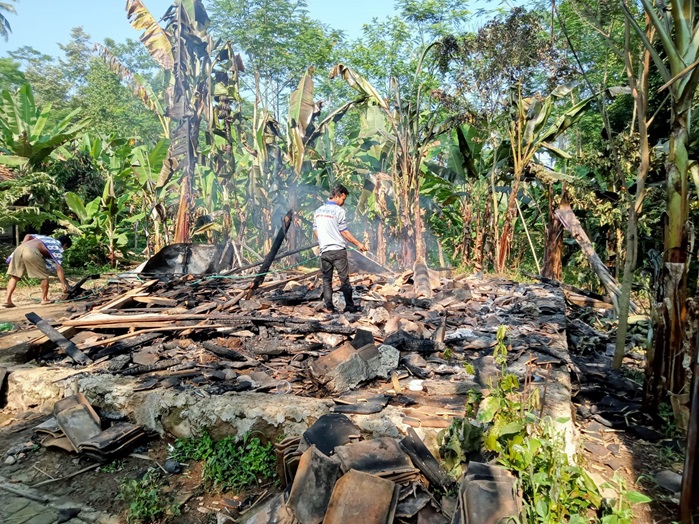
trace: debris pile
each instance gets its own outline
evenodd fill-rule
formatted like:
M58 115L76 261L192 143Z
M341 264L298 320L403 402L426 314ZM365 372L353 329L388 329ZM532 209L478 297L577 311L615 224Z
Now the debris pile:
M176 276L134 284L114 283L82 314L73 316L56 329L33 315L32 320L48 336L34 345L53 364L76 366L92 373L108 373L136 379L136 391L158 387L193 388L208 395L247 390L340 397L338 405L357 404L356 399L341 399L358 387L390 379L390 392L383 388L382 394L397 396L404 392L443 396L466 394L469 388L488 386L488 373L498 373L488 358L496 342L495 334L499 325L507 324L512 363L524 359L539 367L569 365L564 335L565 320L563 299L546 286L524 285L505 280L487 280L476 278L438 279L432 299L418 297L414 291L411 271L393 278L371 274L354 276L352 282L365 310L359 314L329 315L319 312L322 285L317 271L288 273L259 287L258 295L246 299L246 280L209 277ZM363 412L376 409L387 401L377 397ZM49 351L56 343L68 358ZM464 361L475 365L476 376L470 375Z
M259 286L256 294L250 295L249 279L171 275L142 282L114 282L82 312L55 326L33 317L33 321L47 336L33 345L36 356L78 382L90 398L118 411L128 404L109 404L108 385L119 384L119 391L149 391L138 398L168 399L173 410L133 410L134 421L160 431L188 428L196 420L214 426L218 415L229 432L254 427L271 440L284 433L288 438L276 444L280 476L287 494L266 501L256 514L243 516L249 522L358 522L356 510L367 523L400 521L426 523L483 522L485 510L497 520L517 511L513 477L499 468L472 462L459 487L446 475L419 435L434 438L435 429L447 428L455 417L464 417L467 397L472 389L488 389L502 370L492 357L500 326L506 325L508 370L542 389L542 414L562 423L569 438L572 433L568 368L576 368L567 351L565 301L553 286L521 284L505 279L478 276L430 279L431 297L416 293L413 271L397 275L359 274L351 281L363 310L357 314L328 314L321 312L321 283L318 272L293 271ZM69 406L56 406L56 419L36 431L45 435L45 445L61 439L65 447L100 459L131 444L139 431L113 425L108 445L87 407L79 398ZM296 415L295 431L288 431L284 412L265 419L265 397L270 407L283 401L276 395L313 397L327 399L313 415ZM251 406L249 410L225 412L219 401ZM89 432L70 438L71 424L58 421L65 417ZM95 376L107 375L102 390ZM241 394L246 391L265 392L270 396ZM235 417L246 419L239 427Z
M282 482L288 489L260 506L254 514L242 521L247 524L288 523L297 522L303 524L362 522L366 524L387 524L399 519L417 518L417 522L437 524L478 522L482 523L501 522L519 513L519 503L516 493L514 476L500 467L471 462L458 490L456 506L446 493L454 490L456 482L447 475L414 430L409 429L408 435L400 440L388 437L362 440L359 429L343 414L330 414L322 417L300 437L277 444L278 461Z

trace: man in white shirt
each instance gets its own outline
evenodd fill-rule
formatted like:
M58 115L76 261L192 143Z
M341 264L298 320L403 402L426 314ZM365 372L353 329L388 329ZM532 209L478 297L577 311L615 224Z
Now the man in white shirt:
M345 212L342 208L349 193L345 186L339 184L332 188L329 201L315 211L313 226L314 235L318 238L321 255L321 267L323 279L323 298L326 312L331 313L335 312L332 300L332 288L333 270L336 270L341 283L340 289L344 296L346 305L345 312L355 313L362 309L354 304L352 296L352 288L349 281L348 261L346 247L346 241L352 242L360 251L368 251L368 246L360 242L351 234L347 228Z

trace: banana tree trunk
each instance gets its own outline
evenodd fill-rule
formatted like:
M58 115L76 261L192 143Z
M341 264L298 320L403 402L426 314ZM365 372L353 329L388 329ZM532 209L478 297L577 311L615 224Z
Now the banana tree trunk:
M507 209L504 218L504 222L496 257L495 266L496 272L501 273L505 271L507 266L507 260L509 256L514 233L514 224L516 212L516 200L521 178L521 171L517 170L508 200Z
M180 193L180 198L174 236L174 243L187 243L191 242L191 233L190 229L193 222L192 212L194 207L194 199L193 195L194 179L196 159L196 150L198 142L199 122L197 117L187 116L182 124L175 132L175 136L176 140L185 141L185 154L182 162L183 166L183 172L181 180Z
M650 151L647 128L645 117L645 111L639 111L639 132L641 160L637 173L636 186L636 199L629 199L629 213L626 236L626 256L624 264L621 292L619 300L619 318L613 368L620 369L625 353L626 335L628 328L628 317L631 299L631 291L634 271L637 263L638 247L638 220L643 204L645 189L645 183L650 166Z
M664 255L654 309L654 348L649 353L643 404L650 410L658 407L668 393L679 394L685 385L686 372L683 361L688 355L694 341L687 328L687 303L688 227L688 154L687 150L690 101L673 109L669 153L666 163L667 177L667 219L664 232Z
M544 254L544 260L542 272L542 276L560 281L562 280L562 266L563 226L554 213L553 189L551 184L548 185L548 224L546 230L547 236Z

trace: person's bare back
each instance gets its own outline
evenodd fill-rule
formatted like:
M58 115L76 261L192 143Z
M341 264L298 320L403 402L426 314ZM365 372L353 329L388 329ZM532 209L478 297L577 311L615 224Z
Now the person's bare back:
M33 238L24 242L28 247L35 248L41 253L44 258L51 258L50 253L42 241L38 239Z

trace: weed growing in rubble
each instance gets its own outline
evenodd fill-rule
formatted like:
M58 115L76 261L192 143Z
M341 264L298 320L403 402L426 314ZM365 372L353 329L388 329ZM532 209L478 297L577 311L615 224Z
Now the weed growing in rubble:
M179 514L179 510L174 504L171 498L161 491L162 484L160 472L150 468L141 479L130 479L123 482L120 487L119 499L124 501L128 504L127 519L128 524L146 524L163 521L169 514L174 515Z
M202 476L204 480L222 491L239 491L256 484L262 479L273 479L276 475L276 459L272 443L262 444L259 438L247 434L240 439L230 436L216 442L208 435L193 439L178 439L175 445L176 452L174 458L181 460L200 460L204 461Z
M446 468L452 475L460 476L461 464L468 462L469 453L483 451L516 475L523 497L522 514L515 520L522 523L555 524L562 522L581 524L593 521L603 524L630 524L633 517L630 504L648 502L647 497L635 491L627 491L620 480L613 487L618 494L613 504L605 504L592 478L579 464L567 455L565 441L561 433L556 432L553 422L548 416L542 419L536 414L541 410L538 388L532 386L527 377L522 388L518 378L507 370L506 326L500 326L497 333L497 343L492 355L502 371L485 395L475 392L468 396L465 419L455 418L450 427L439 433L440 452Z
M125 463L123 459L117 459L105 465L100 467L100 471L106 473L115 473L120 471L124 469Z

